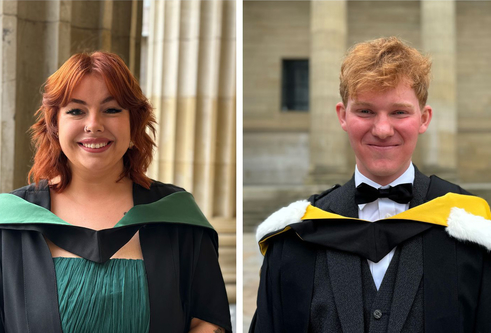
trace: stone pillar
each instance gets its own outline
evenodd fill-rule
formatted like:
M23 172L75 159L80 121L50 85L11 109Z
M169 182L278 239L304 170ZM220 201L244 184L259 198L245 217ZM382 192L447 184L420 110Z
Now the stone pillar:
M147 74L146 91L144 92L155 110L155 115L157 124L162 124L162 119L160 110L162 110L163 76L164 74L162 68L164 62L159 60L163 59L164 45L164 22L168 22L165 19L165 10L166 2L162 1L151 1L150 5L149 16L148 48L147 55ZM159 178L159 172L161 160L165 157L161 156L160 149L155 149L153 157L154 163L151 164L148 171L149 177L156 179L169 179L167 178ZM160 137L163 135L160 126L157 127L156 136L158 147L160 147Z
M345 181L349 178L348 174L352 172L353 166L348 166L347 150L348 146L347 136L340 126L336 115L335 106L341 99L339 93L339 77L341 62L346 51L347 29L347 4L345 0L339 1L311 1L311 45L310 68L310 120L310 170L307 182L311 184L331 184Z
M202 1L201 11L198 74L195 146L194 165L193 193L197 201L201 203L201 207L206 216L210 216L213 212L213 203L214 199L213 195L214 187L216 142L217 118L217 109L218 89L220 62L220 54L222 6L222 1L218 0Z
M166 1L152 1L148 44L147 93L154 107L159 124L157 153L151 167L150 176L164 182L173 183L193 193L198 204L219 234L220 239L219 258L230 301L235 304L235 259L236 255L235 218L235 65L235 1L225 0L182 1L170 0Z
M17 42L17 31L18 19L17 15L18 7L18 3L11 1L2 1L0 4L0 22L3 33L2 48L0 55L1 64L0 69L1 88L0 99L0 167L0 192L6 192L11 191L14 187L14 169L15 165L14 161L15 153L15 120L17 88L16 77L17 60L16 56Z
M53 1L4 1L0 3L1 22L3 33L0 76L2 84L1 89L0 117L1 121L0 134L1 141L0 150L0 191L7 192L26 184L28 172L32 162L32 154L28 130L35 120L33 116L40 105L42 97L39 92L42 83L74 53L84 51L93 51L101 49L118 53L133 69L139 71L139 47L138 23L141 13L141 1L133 0L123 4L116 1ZM106 35L112 36L109 43L104 42ZM125 26L121 23L115 24L121 19L125 20Z
M236 210L236 158L236 101L235 97L236 87L235 83L236 77L235 73L236 43L235 18L236 2L225 0L223 4L221 43L218 84L216 140L211 142L216 148L214 175L214 183L208 185L213 186L213 191L208 191L213 198L213 224L220 233L220 262L230 302L235 303L236 287L236 247L236 226L235 222Z
M182 1L181 7L180 38L177 94L177 115L175 169L175 182L189 191L193 191L193 177L196 110L196 98L198 63L199 35L200 19L200 9L201 1Z
M235 19L236 1L224 1L222 31L222 43L220 59L220 72L218 96L218 106L216 148L216 164L215 175L214 196L216 199L214 203L214 215L218 216L222 216L229 219L234 218L236 213L236 161L235 157L236 153L236 137L235 133L236 123L236 101L235 97L236 87L236 66L235 62L236 54L236 42Z
M456 26L455 1L440 1L422 0L421 5L422 41L423 51L428 53L432 59L432 81L430 85L428 103L433 109L433 118L428 130L421 138L422 167L425 173L432 174L437 174L441 177L455 181L457 173L457 154L456 150L457 124L456 79Z

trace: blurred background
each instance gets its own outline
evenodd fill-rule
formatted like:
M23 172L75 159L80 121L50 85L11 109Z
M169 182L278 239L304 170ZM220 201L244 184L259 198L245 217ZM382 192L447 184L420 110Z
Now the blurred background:
M236 196L235 173L236 112L235 108L236 84L236 2L232 0L107 1L0 1L0 24L3 32L0 56L0 120L0 191L7 192L27 184L27 174L31 166L33 152L28 131L34 120L34 114L41 104L41 84L75 52L101 50L113 52L121 56L132 72L139 80L144 92L154 107L158 122L157 149L149 173L151 178L183 187L194 195L200 207L218 232L220 239L220 261L233 313L235 309L236 236L235 209Z
M428 131L421 136L413 161L424 174L434 174L458 184L491 202L491 58L489 54L491 47L491 2L485 1L285 1L247 1L243 2L243 24L244 148L243 167L244 191L244 331L248 329L253 314L262 259L254 239L254 232L257 225L275 210L295 200L307 198L336 184L346 182L354 172L355 160L346 135L339 125L334 106L339 100L339 74L341 62L346 50L355 43L384 36L395 35L432 58L433 62L428 104L433 107L433 119Z

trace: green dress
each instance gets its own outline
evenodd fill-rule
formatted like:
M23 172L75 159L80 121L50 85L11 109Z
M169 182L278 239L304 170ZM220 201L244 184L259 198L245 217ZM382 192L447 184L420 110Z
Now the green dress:
M119 259L113 259L101 264L81 258L68 258L61 257L53 259L55 265L58 293L59 306L62 328L64 333L102 332L107 333L145 333L149 332L150 314L147 281L143 260Z

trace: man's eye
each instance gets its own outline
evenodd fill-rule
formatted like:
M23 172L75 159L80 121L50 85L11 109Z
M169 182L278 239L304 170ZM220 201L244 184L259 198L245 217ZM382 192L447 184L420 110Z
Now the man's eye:
M372 111L367 109L366 109L359 110L359 113L364 114L370 114L371 112Z
M114 114L122 112L122 109L121 109L109 108L111 109L107 109L105 112L110 114Z
M66 114L73 115L75 116L83 114L82 110L78 109L73 109L66 111Z
M402 110L398 110L394 112L396 115L404 115L408 112Z

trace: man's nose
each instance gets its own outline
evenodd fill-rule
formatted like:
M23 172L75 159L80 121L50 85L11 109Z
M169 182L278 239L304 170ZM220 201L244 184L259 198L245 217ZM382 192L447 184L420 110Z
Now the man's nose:
M372 135L376 137L381 139L385 139L390 137L394 135L394 129L390 118L386 115L380 114L382 115L377 115L374 122L372 130Z

